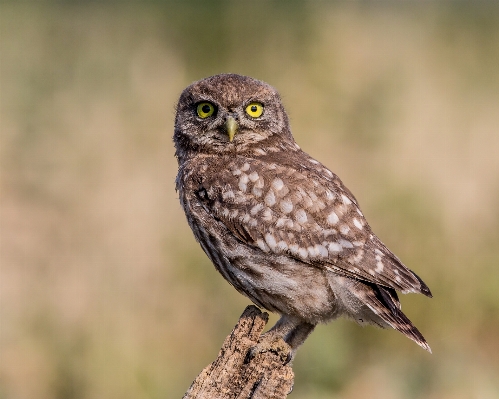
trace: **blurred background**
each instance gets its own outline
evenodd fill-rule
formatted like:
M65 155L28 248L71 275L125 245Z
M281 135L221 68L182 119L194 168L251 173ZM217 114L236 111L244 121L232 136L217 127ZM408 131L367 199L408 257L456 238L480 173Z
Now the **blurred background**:
M197 374L217 356L219 348L249 301L236 292L215 270L192 237L173 186L177 168L172 141L174 106L182 89L195 80L218 73L235 72L267 81L279 90L289 114L294 135L302 148L336 172L356 195L369 222L384 242L433 289L434 299L412 294L402 298L403 308L432 345L432 356L395 331L360 327L346 320L318 327L298 353L294 366L295 388L290 399L327 398L499 398L499 66L499 8L497 3L437 2L412 3L296 1L52 2L1 2L0 7L0 170L0 399L180 398Z

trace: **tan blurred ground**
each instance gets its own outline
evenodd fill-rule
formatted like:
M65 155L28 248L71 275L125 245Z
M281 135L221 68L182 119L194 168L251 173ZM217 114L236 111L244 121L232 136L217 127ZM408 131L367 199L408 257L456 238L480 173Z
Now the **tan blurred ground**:
M181 90L192 81L219 72L237 72L265 80L279 89L290 115L293 131L301 146L336 172L356 195L372 227L399 257L428 283L434 294L433 300L413 295L402 298L404 309L427 338L434 352L431 356L396 332L362 328L344 320L318 328L300 351L295 362L296 382L292 398L392 398L485 399L499 397L499 40L499 8L484 3L479 7L464 3L426 4L294 2L186 2L134 4L0 4L0 168L0 399L91 398L179 398L199 371L212 359L248 301L229 286L215 271L192 237L178 203L174 187L176 164L171 138L175 103Z

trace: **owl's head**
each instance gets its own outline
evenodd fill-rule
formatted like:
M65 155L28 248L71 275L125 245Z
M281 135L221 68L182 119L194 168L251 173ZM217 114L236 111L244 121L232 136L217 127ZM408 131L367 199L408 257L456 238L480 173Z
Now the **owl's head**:
M181 94L176 110L175 128L174 139L178 157L182 157L188 152L215 154L244 153L255 146L264 147L275 141L292 140L287 117L279 95L273 87L261 81L248 77L235 74L222 74L206 78L196 82L187 87Z

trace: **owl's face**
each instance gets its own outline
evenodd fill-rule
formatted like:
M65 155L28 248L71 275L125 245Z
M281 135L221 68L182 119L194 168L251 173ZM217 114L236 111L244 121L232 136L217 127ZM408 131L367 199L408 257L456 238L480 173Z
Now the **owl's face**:
M181 95L177 107L174 139L178 157L189 151L220 154L231 153L241 153L256 145L263 145L262 141L267 140L287 138L292 139L288 126L288 120L277 91L266 83L248 77L232 74L224 74L210 77L194 83L185 89Z

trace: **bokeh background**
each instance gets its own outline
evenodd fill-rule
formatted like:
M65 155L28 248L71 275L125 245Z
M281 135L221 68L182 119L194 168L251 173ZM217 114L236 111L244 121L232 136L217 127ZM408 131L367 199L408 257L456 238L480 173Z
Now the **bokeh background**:
M434 352L430 355L397 332L362 327L345 320L318 327L299 352L294 365L296 377L292 398L397 398L499 398L499 8L496 3L456 2L352 2L290 1L60 2L0 3L0 125L1 129L0 250L0 399L180 398L196 376L214 357L248 302L220 277L192 237L173 188L177 168L172 141L174 106L182 89L196 79L222 72L235 72L263 79L279 89L289 113L294 135L304 149L336 172L356 195L372 227L388 246L433 289L434 299L413 295L403 296L403 308L427 338Z

